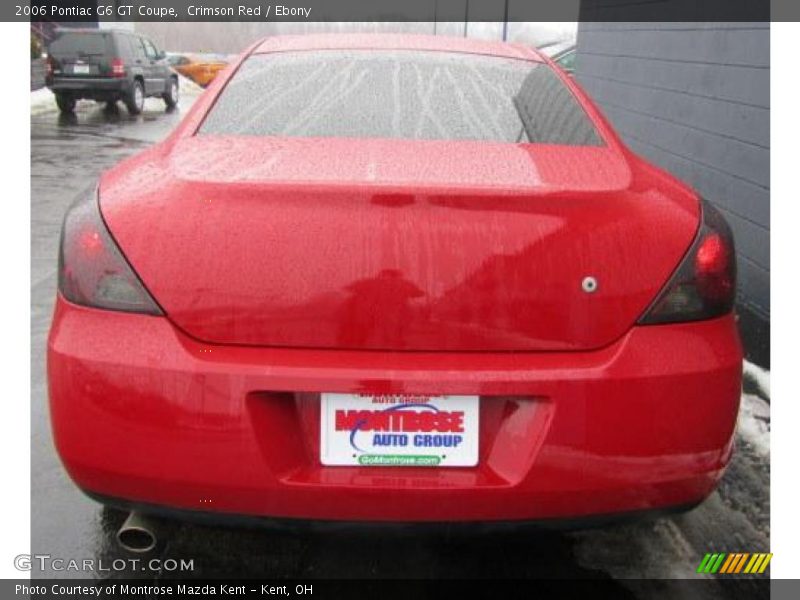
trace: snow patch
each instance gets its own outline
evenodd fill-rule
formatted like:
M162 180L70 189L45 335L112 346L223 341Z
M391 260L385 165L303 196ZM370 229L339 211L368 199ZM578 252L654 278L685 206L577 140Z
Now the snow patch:
M181 94L185 94L191 96L196 96L201 94L204 90L203 88L198 85L190 79L178 73L179 89Z
M747 361L743 361L743 373L749 380L753 381L758 388L761 395L765 396L767 400L755 394L743 393L741 397L737 431L737 436L743 441L749 444L760 457L769 460L770 454L770 431L771 427L770 418L770 371L767 370Z
M57 107L54 95L48 88L44 87L31 92L31 114L35 115L55 110L57 110Z
M769 459L770 453L770 404L758 396L750 394L742 394L738 422L737 435L751 446L760 457Z
M744 360L744 375L747 376L755 382L761 390L765 396L770 397L770 372L754 364Z

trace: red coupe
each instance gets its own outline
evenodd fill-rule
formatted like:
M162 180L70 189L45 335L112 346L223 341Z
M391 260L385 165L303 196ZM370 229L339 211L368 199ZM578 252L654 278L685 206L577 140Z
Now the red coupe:
M51 414L57 449L76 485L106 503L151 512L180 509L217 515L363 521L533 521L690 507L714 490L731 456L740 393L742 353L734 317L735 255L731 233L720 213L684 184L629 151L577 83L535 50L521 45L443 37L322 35L271 38L250 48L211 86L167 139L104 173L96 188L69 209L63 225L57 302L47 351Z

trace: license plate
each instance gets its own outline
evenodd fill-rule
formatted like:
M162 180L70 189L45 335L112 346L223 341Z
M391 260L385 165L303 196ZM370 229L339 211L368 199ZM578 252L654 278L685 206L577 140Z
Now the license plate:
M320 456L322 464L327 466L350 465L384 467L394 466L427 467L473 467L478 463L479 407L478 396L379 395L324 393L321 397L321 433Z
M73 73L76 74L89 74L90 72L90 66L88 65L73 65Z

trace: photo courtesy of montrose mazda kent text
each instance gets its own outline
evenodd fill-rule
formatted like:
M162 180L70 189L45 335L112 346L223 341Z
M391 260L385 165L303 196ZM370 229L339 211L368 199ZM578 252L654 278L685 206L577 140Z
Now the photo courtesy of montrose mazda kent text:
M742 351L733 314L736 272L732 234L720 214L691 189L628 150L575 80L531 47L471 39L400 35L275 36L248 49L217 77L167 139L110 169L65 215L60 251L58 296L48 344L48 374L52 421L57 450L76 485L101 502L150 514L262 517L331 521L416 522L548 521L691 508L713 492L731 456L741 385Z

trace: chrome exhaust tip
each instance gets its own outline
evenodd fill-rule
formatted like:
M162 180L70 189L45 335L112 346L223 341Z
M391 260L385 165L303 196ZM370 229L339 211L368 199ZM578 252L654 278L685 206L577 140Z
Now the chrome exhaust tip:
M131 512L117 532L116 537L118 544L124 549L133 553L145 553L149 552L155 548L158 542L158 537L157 533L158 527L156 522L137 512Z

